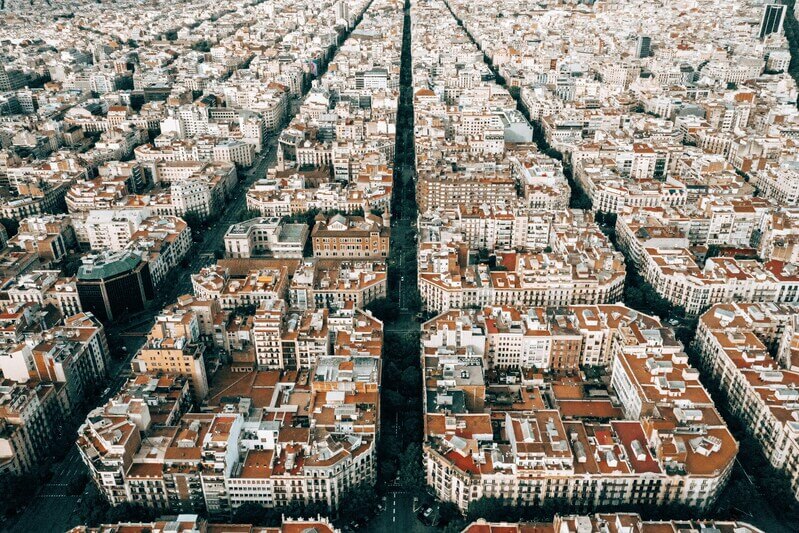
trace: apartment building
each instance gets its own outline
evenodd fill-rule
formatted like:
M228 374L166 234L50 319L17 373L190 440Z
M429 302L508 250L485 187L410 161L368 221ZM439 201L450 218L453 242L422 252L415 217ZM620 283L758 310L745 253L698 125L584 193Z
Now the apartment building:
M180 309L158 315L145 344L131 363L133 368L140 373L163 371L162 372L182 375L190 379L193 398L199 403L208 395L208 382L205 357L206 345L200 338L200 325L198 316L190 310Z
M118 505L134 498L134 492L125 483L125 475L133 465L136 453L142 444L141 432L155 422L167 426L173 425L192 402L188 378L160 373L138 375L123 386L122 391L105 405L93 409L78 432L77 447L92 479L103 496L113 505ZM188 490L190 477L178 474L183 482L178 490L173 484L170 496L174 497Z
M390 226L387 213L381 217L370 213L363 217L337 214L327 218L320 214L317 218L311 234L314 256L318 258L335 259L385 259L389 256Z
M6 475L15 476L39 473L55 447L63 445L65 436L61 430L61 421L70 417L82 407L88 394L100 386L107 377L107 366L110 354L102 325L91 314L78 314L56 323L45 332L41 332L42 309L37 303L26 303L6 310L3 315L2 324L3 335L0 347L0 371L3 377L0 387L0 472Z
M393 185L390 173L385 165L375 165L368 168L356 177L356 181L347 184L325 181L328 174L324 169L317 171L305 171L285 177L278 177L278 173L271 168L267 178L259 180L247 191L247 204L249 209L259 212L263 217L286 216L298 214L317 208L322 212L333 210L347 212L380 210L387 212L390 208Z
M746 302L716 304L701 316L693 346L703 371L720 391L728 408L758 442L772 466L785 472L790 481L795 497L799 498L799 447L795 438L798 423L794 415L799 374L796 370L797 305Z
M662 211L641 210L618 216L616 223L616 232L619 246L630 256L642 275L662 297L677 306L683 307L688 315L695 316L715 303L730 301L795 302L797 298L798 282L796 265L776 260L764 262L754 259L738 259L728 256L705 258L703 263L691 249L693 220L674 218L670 220L661 216ZM728 232L713 232L697 240L702 243L718 242L717 234L732 238ZM759 226L749 225L749 229L739 242L746 242L750 229L752 235Z
M152 144L142 144L136 147L133 151L136 161L142 164L153 163L160 161L175 161L214 162L230 163L244 167L252 166L255 158L255 145L240 140L231 138L221 138L207 135L191 139L174 140L170 135L159 135Z
M14 352L9 363L16 366L20 375L23 364L33 366L31 377L42 382L49 382L62 385L66 412L71 412L83 404L88 396L103 384L108 376L111 355L103 326L99 320L89 313L79 313L64 319L63 324L49 329L42 337L41 341L28 350L24 347ZM24 355L25 360L20 362L19 355Z
M438 312L474 306L517 304L552 306L582 304L615 303L621 299L626 275L624 259L613 247L590 216L581 211L571 210L543 214L534 218L505 216L501 218L513 222L490 237L494 244L505 242L506 248L495 247L492 255L481 258L480 251L472 248L481 244L481 230L474 231L475 224L462 216L458 219L432 216L421 224L421 238L418 253L418 277L419 289L425 309ZM531 251L513 251L509 246L515 242L516 250L523 249L521 242L529 243Z
M196 274L192 274L192 283L194 295L198 298L205 300L219 300L222 309L229 310L246 306L258 306L262 301L283 299L286 293L288 285L288 267L284 264L270 268L252 269L241 275L237 275L228 268L218 265L203 268Z
M70 529L68 533L120 533L124 531L130 533L146 533L150 531L176 531L182 533L200 533L204 531L214 531L234 528L242 533L256 533L263 528L258 526L241 524L234 525L210 522L196 514L183 513L179 515L164 517L152 522L108 524L103 524L97 527L92 527L83 525ZM289 533L309 531L314 531L318 533L340 533L339 529L335 528L328 519L319 517L315 519L296 519L285 517L281 526L269 529L277 533Z
M295 370L312 367L320 357L329 354L331 338L328 325L328 309L309 310L299 313L288 313L284 300L265 301L256 311L252 327L252 339L255 355L255 362L258 368Z
M83 308L77 290L76 279L62 277L60 271L46 270L32 270L27 273L6 279L0 287L0 292L6 301L2 307L7 311L26 303L36 303L44 306L51 304L57 308L65 318L80 313Z
M66 414L59 400L58 387L52 383L44 383L31 380L26 383L17 383L10 380L4 380L0 386L0 473L7 475L22 475L37 471L52 449L52 445L56 438L57 421Z
M487 264L468 266L457 249L448 248L431 252L420 246L421 266L419 273L419 290L426 309L433 311L443 311L474 306L516 304L554 306L587 303L611 303L621 299L625 276L623 262L615 259L607 270L593 272L589 258L578 265L570 265L558 257L547 254L522 254L510 253L498 255L497 260L505 269L495 271ZM606 264L602 258L595 264Z
M643 533L675 533L679 531L701 531L705 530L722 531L738 531L742 533L761 533L762 530L748 523L737 521L680 519L674 520L645 520L636 513L597 513L588 515L564 515L556 514L551 522L537 523L524 523L490 522L480 519L467 526L462 533L525 533L542 528L565 533L597 533L605 531L637 531Z
M292 307L302 310L312 308L341 309L350 305L356 308L363 308L374 300L385 297L387 293L387 270L384 262L363 260L306 259L295 271L288 289L288 297Z
M132 235L136 232L143 222L150 214L149 210L143 209L108 209L106 210L93 210L89 212L85 222L85 231L87 235L89 245L92 250L101 251L108 250L117 252L126 249L131 240Z
M131 237L127 247L143 252L147 258L154 286L160 286L168 274L174 269L179 268L186 257L192 246L191 230L187 223L180 218L172 216L154 216L143 220Z
M62 214L60 215L47 215L26 218L20 221L17 235L8 240L8 246L36 254L44 265L59 263L77 244L71 216Z
M94 410L79 431L78 446L97 487L113 505L125 502L140 504L162 512L204 512L221 517L247 502L269 507L282 506L294 500L322 502L336 509L348 487L376 480L376 440L379 433L380 353L382 349L382 323L352 313L335 316L336 355L330 354L326 309L307 313L300 322L288 315L278 341L312 357L296 369L255 370L243 367L225 366L215 374L200 412L189 410L193 378L172 365L157 371L140 368L125 388L105 405ZM158 321L157 327L185 330L187 322L184 317L179 323ZM154 350L152 335L136 361L149 357L146 352ZM321 341L328 349L314 353L308 346ZM377 342L374 352L357 348ZM365 335L367 327L377 328L373 335Z
M218 300L204 300L191 295L187 294L179 296L173 306L168 306L164 309L164 313L180 310L188 310L196 316L199 324L200 339L207 344L214 346L228 352L230 348L227 330L229 315L228 311L223 311Z
M476 164L465 167L445 164L428 169L423 167L418 169L419 176L417 191L419 209L422 213L433 207L455 208L460 205L471 206L478 206L484 203L491 205L512 205L517 198L516 183L512 177L489 164Z
M464 508L480 497L497 497L522 504L539 504L547 500L566 501L575 506L679 503L702 509L711 506L728 480L738 447L671 330L651 317L645 317L622 306L602 306L573 309L580 318L573 323L571 340L557 317L547 318L544 310L497 309L478 316L461 310L445 313L424 324L421 344L425 391L425 427L424 460L427 482L437 497ZM596 362L608 372L604 379L564 370L561 353L597 350L608 355ZM541 367L556 370L553 374L535 373L536 353L546 352L548 344L537 339L549 335L552 363ZM489 370L492 359L504 365L510 354L524 361L519 369ZM551 347L560 335L560 355ZM571 363L575 369L580 357L574 355ZM506 438L497 440L497 427Z
M753 183L761 192L764 197L772 200L779 205L786 206L795 206L799 205L799 162L793 160L781 162L779 165L770 165L766 168L753 173Z
M52 184L44 181L44 183L19 185L19 195L0 198L0 216L15 220L21 220L28 217L63 212L62 206L68 187L68 183L58 183Z

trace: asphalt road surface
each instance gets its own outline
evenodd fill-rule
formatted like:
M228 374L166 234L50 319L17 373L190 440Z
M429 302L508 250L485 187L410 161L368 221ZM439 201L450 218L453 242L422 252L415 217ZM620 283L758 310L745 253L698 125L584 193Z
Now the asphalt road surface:
M64 459L53 466L53 474L49 482L42 487L22 514L13 521L13 525L0 526L1 531L28 532L46 532L61 533L80 524L77 512L81 496L68 494L67 491L70 484L87 471L81 459L76 446L71 446ZM127 378L125 370L129 368L130 361L144 342L144 335L122 337L126 350L126 357L112 360L110 366L108 392L97 401L99 406L118 391Z
M386 499L383 503L384 510L378 513L361 531L368 533L384 533L389 532L412 533L426 533L436 531L438 529L426 526L417 518L414 512L414 497L402 492L392 492L387 494Z
M181 268L168 277L159 294L159 309L163 306L175 301L178 296L192 292L191 275L197 272L202 268L216 262L214 252L223 246L223 238L230 225L239 221L240 214L246 209L246 192L256 180L265 177L266 169L275 162L277 137L270 139L263 152L259 155L251 169L242 172L237 187L225 206L221 215L208 229L199 234L202 238L202 242L196 242L190 253L190 259L188 268Z
M67 494L67 488L70 481L86 470L78 454L77 448L73 447L62 462L54 467L54 474L50 482L43 486L22 515L9 531L22 532L61 533L79 524L77 514L79 496L72 496Z

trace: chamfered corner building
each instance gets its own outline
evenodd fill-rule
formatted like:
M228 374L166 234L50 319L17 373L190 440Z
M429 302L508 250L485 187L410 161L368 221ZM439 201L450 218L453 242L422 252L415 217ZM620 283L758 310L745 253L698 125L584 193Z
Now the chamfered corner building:
M102 321L109 322L117 319L124 314L142 310L147 302L154 298L154 291L148 262L135 252L126 250L117 252L106 252L85 257L78 271L76 284L79 297L83 309L91 312Z

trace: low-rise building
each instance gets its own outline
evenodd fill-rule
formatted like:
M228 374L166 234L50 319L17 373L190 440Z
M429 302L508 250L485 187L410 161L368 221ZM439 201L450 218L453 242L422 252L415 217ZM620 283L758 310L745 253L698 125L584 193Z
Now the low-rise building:
M246 258L262 256L280 258L302 258L304 249L309 236L308 226L304 224L289 224L281 222L281 218L273 217L259 217L231 225L225 234L224 241L226 256L234 258Z

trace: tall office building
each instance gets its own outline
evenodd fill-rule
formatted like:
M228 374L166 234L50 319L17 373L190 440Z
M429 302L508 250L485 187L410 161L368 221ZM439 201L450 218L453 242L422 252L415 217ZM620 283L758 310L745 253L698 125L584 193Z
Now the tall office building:
M781 32L783 28L784 21L787 11L787 6L779 3L775 3L773 4L768 4L764 6L763 14L760 25L759 33L759 37L761 40L771 34Z
M77 288L80 301L83 309L91 312L103 322L112 322L127 313L134 313L143 309L147 302L151 301L154 297L151 275L148 262L136 253L128 251L111 252L107 251L102 254L85 257L77 275Z
M13 91L24 87L26 83L26 78L20 70L7 70L4 65L0 64L0 91Z
M636 52L636 56L639 58L645 58L651 56L651 37L642 35L638 37Z
M337 19L344 20L349 20L349 7L346 1L341 0L335 5Z

